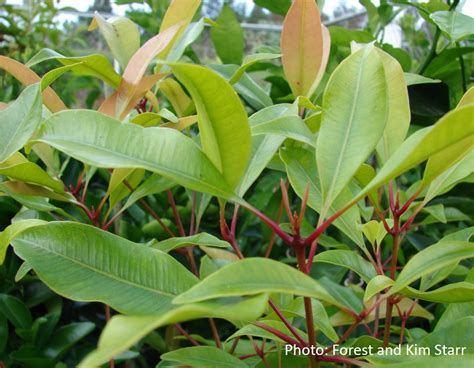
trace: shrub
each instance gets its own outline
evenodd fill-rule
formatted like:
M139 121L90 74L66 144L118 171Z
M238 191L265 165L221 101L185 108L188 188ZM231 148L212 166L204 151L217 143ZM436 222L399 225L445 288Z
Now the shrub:
M120 68L118 73L104 55L68 57L44 48L25 65L1 55L0 66L26 86L16 100L0 110L0 184L2 211L12 222L0 235L0 259L5 281L0 298L0 347L5 364L36 367L65 364L89 367L126 361L142 367L160 361L158 366L255 367L314 367L324 364L416 366L468 365L474 353L470 331L474 328L472 256L472 200L464 194L472 181L474 126L474 88L458 98L469 82L461 42L473 30L466 26L471 20L456 11L457 1L449 9L415 5L436 28L435 41L420 69L423 74L405 73L400 63L407 53L376 41L370 33L323 26L315 1L295 0L286 14L281 37L281 53L260 53L242 58L243 34L232 10L225 5L216 23L203 19L191 22L201 2L173 0L164 17L159 33L140 46L140 34L134 22L122 17L106 20L97 14L90 28L100 30ZM66 72L96 77L113 89L97 110L68 109L50 85ZM420 116L422 90L410 88L440 83L432 78L449 54L460 58L450 72L462 73L460 83L447 82L451 111ZM211 36L222 64L201 65L182 56L199 35L208 21L212 25ZM375 34L395 16L392 5L369 8L371 31ZM106 324L97 343L91 333L104 315L91 302L104 303ZM31 68L49 59L62 65L39 77ZM250 71L264 72L271 89L270 94L251 78ZM68 307L70 324L57 328L64 302ZM403 349L401 354L380 353L386 347ZM442 36L446 47L440 54L435 47ZM432 356L411 356L430 350Z

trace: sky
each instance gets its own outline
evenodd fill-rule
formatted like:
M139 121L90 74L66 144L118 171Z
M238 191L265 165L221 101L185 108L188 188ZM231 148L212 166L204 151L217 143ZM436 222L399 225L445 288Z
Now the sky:
M341 4L345 3L348 7L352 7L360 9L363 9L358 0L326 0L323 11L328 15L332 15L334 9L338 7ZM60 0L60 7L73 7L80 11L86 11L93 2L93 0ZM461 2L462 8L458 10L467 15L474 17L474 0L465 0ZM114 4L113 6L115 14L123 15L128 7L125 5L119 6ZM19 5L22 5L23 0L7 0L7 3ZM253 6L253 0L239 0L236 2L248 4L249 7ZM379 0L373 0L372 2L377 5L379 4Z

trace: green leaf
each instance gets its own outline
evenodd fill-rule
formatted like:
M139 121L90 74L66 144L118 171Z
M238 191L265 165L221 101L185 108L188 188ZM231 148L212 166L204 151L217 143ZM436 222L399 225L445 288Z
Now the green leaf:
M110 207L115 207L115 205L129 194L131 190L123 182L126 180L129 185L133 190L139 185L143 178L145 173L143 169L115 169L112 173L107 191L110 196L109 200L110 202Z
M249 55L244 58L242 64L232 76L229 81L230 84L234 84L240 80L248 68L258 62L266 60L270 60L275 59L281 57L281 54L263 53L259 53L257 54Z
M431 14L430 13L430 17L442 31L448 35L452 42L455 42L469 35L474 34L474 30L472 25L474 22L473 18L456 11L438 11Z
M119 213L123 212L131 206L140 199L149 195L156 194L164 191L172 187L176 184L167 178L164 177L157 174L152 174L139 186L133 191L125 203L118 212Z
M99 30L106 41L112 54L123 70L127 66L128 62L133 55L140 47L140 34L137 25L127 17L117 16L112 17L107 20L102 17L98 12L95 12L93 20L89 28L90 31L94 29L98 26Z
M284 137L275 135L261 135L259 136L253 136L252 141L250 159L246 169L242 176L238 191L239 196L243 196L250 187L260 175L271 160L285 139ZM283 116L289 116L294 115L292 109L292 105L288 104L280 104L267 107L250 116L249 121L251 127L276 119Z
M448 148L466 141L472 140L474 135L474 120L471 118L474 113L474 105L470 105L448 113L439 120L435 125L419 130L408 138L397 150L383 166L376 176L356 197L351 203L355 203L362 198L368 193L384 184L390 180L429 158L431 156Z
M402 68L396 59L380 49L376 49L383 64L386 79L388 116L384 132L382 137L376 148L377 153L382 163L387 161L387 160L403 142L407 134L410 122L410 110L407 86L405 82Z
M372 220L362 225L362 230L364 234L367 239L372 245L375 248L381 245L382 242L387 233L387 232L382 222L374 221L376 220Z
M151 247L167 253L175 249L191 245L212 247L223 248L227 248L231 245L227 242L219 239L207 233L200 233L191 236L170 238L155 244Z
M176 77L183 83L190 93L196 106L202 147L207 156L223 175L233 189L238 184L245 169L250 155L251 143L250 130L246 112L240 100L228 82L210 69L201 66L186 64L172 64L171 67Z
M316 158L321 186L323 201L322 217L326 216L327 210L337 196L355 174L360 166L369 156L381 138L385 128L388 114L387 97L387 88L383 64L375 48L369 45L351 55L338 66L329 79L323 98L323 109L322 122L317 141Z
M447 221L445 212L444 205L440 204L436 205L434 205L423 208L423 212L427 213L437 220L442 223L446 223Z
M238 94L255 110L259 110L269 106L273 105L273 101L266 91L247 74L245 73L238 82L233 85L233 87ZM212 64L208 66L217 72L225 78L229 80L238 69L238 65L228 65Z
M444 241L454 240L461 241L470 241L470 240L474 234L474 226L471 227L467 228L466 228L462 230L456 231L445 236L440 240Z
M268 296L263 294L249 298L245 298L239 297L231 299L227 298L200 303L184 305L171 310L162 314L154 316L114 316L106 326L99 340L98 348L86 357L78 367L82 368L98 367L120 353L126 350L149 333L158 328L165 325L206 317L211 318L220 318L232 321L247 321L257 319L264 311L267 304Z
M22 328L26 329L30 327L33 322L31 314L27 306L19 299L10 295L4 294L0 294L0 313L6 318L17 328Z
M64 193L64 183L58 179L52 177L38 165L29 161L20 153L16 152L9 158L0 164L0 174L16 180L28 183L35 184L49 188L59 193Z
M224 64L241 64L243 56L244 42L244 38L243 31L237 18L236 15L232 9L228 4L225 4L216 20L217 26L212 27L211 32L211 38L216 50L218 56Z
M433 79L420 75L412 73L404 73L405 84L408 86L421 84L434 83L441 83L441 80L437 79Z
M474 87L471 87L463 96L456 107L456 108L460 108L460 107L469 105L474 103Z
M25 88L18 98L6 108L0 111L0 128L1 132L0 139L0 162L3 162L24 146L31 137L39 125L42 113L42 101L39 84L35 84Z
M233 196L232 192L222 176L214 166L192 140L174 129L162 128L145 128L131 124L122 124L113 118L97 112L85 110L59 112L46 120L42 131L37 140L47 143L61 151L91 166L110 168L142 168L157 173L174 180L181 185L199 191L207 192L220 197L228 198Z
M474 284L466 282L460 282L447 285L434 290L426 291L420 291L410 287L408 287L400 291L401 294L410 297L433 302L438 303L457 303L470 302L474 301Z
M94 323L88 322L79 322L77 323L72 323L68 325L62 327L55 331L48 342L48 343L44 349L44 354L49 357L54 359L58 359L62 356L77 343L80 341L93 331L95 327Z
M422 186L425 187L434 180L437 176L441 174L467 155L474 154L473 150L474 144L474 138L469 140L465 140L456 145L454 145L440 152L435 154L429 158L424 171ZM461 100L456 108L458 109L469 104ZM469 91L465 95L469 100Z
M465 179L474 172L474 169L472 163L474 159L474 151L472 151L447 169L433 180L428 188L424 201L426 203L435 197L440 195L450 190L457 184Z
M367 283L373 278L377 275L376 271L371 263L367 261L363 258L357 253L353 251L343 250L328 250L319 254L314 258L314 262L327 263L347 268L353 271L361 277Z
M82 301L100 301L123 313L145 314L162 313L172 308L171 303L172 298L186 290L198 280L179 263L167 254L127 240L112 234L87 225L65 222L53 222L25 230L12 242L15 252L33 268L41 280L57 293L70 299ZM167 278L161 277L165 273Z
M46 222L42 220L34 219L28 219L24 220L17 221L8 226L2 231L0 233L0 264L3 264L8 246L14 238L18 236L21 232L31 227L45 224Z
M264 292L275 292L313 297L331 303L337 304L333 297L316 281L299 271L289 266L273 260L261 258L246 258L246 259L231 263L212 274L192 288L175 298L173 302L177 304L189 303L230 296L252 295Z
M316 143L316 138L301 118L297 116L284 116L279 118L261 123L253 124L251 131L253 136L264 135L268 134L277 135L304 143L314 147Z
M364 296L363 301L364 299L364 303L366 303L374 296L383 290L392 286L394 282L393 280L388 277L384 275L378 275L373 278L370 281L367 285Z
M24 278L32 269L27 263L28 262L23 262L20 267L19 267L17 272L15 275L15 282L18 282Z
M427 346L433 349L438 345L465 347L464 354L474 354L474 316L464 316L453 323L443 328L441 328L425 336L416 343L420 346Z
M291 147L280 151L280 156L285 164L288 176L292 187L301 199L309 183L309 190L308 205L316 211L321 212L322 206L322 202L320 186L314 153L304 149ZM364 247L364 241L358 227L360 223L360 215L358 209L354 206L333 222L334 225L352 239L359 247ZM352 195L348 188L344 188L339 196L329 208L328 214L331 215L337 211Z
M283 16L286 14L291 5L291 0L254 0L255 4L259 6L267 9L273 13Z
M45 74L43 76L41 79L41 90L43 91L48 87L61 76L67 72L75 69L80 65L85 63L83 62L80 62L72 64L56 68L49 71Z
M244 336L248 335L256 337L259 337L279 342L284 344L284 341L273 334L262 328L257 325L250 324L241 328L229 337L228 337L226 341L234 339L240 336ZM283 322L275 320L269 320L266 319L257 321L271 327L289 336L292 336L292 332L289 330ZM305 339L307 338L305 333L297 328L295 328L301 336Z
M161 356L161 359L165 361L170 361L184 365L189 365L197 367L216 368L246 368L248 367L246 363L238 358L222 350L215 347L205 346L196 346L192 347L183 348L166 353Z
M340 285L329 278L325 276L319 280L322 286L323 285L330 295L331 295L339 302L338 306L352 311L359 315L362 312L364 308L361 295L358 295L352 288Z
M91 76L101 80L113 87L117 87L120 83L121 79L120 75L116 72L110 62L104 55L96 54L77 57L67 57L50 49L45 48L28 61L27 66L31 67L48 60L56 60L65 66L74 66L70 69L78 75Z
M322 25L319 10L316 2L303 0L295 0L292 4L284 20L280 41L280 46L282 54L282 66L287 80L295 97L300 96L304 96L311 97L322 77L329 57L330 41L329 31Z
M181 58L187 47L193 43L200 36L204 29L204 18L201 18L199 21L189 24L186 29L182 35L173 46L167 55L166 60L170 62L177 62ZM165 67L161 70L165 71L166 69Z
M391 289L389 294L393 294L403 289L417 279L436 270L444 267L452 263L452 262L474 257L474 243L459 241L442 241L421 251L411 258L407 263L396 279L395 283Z

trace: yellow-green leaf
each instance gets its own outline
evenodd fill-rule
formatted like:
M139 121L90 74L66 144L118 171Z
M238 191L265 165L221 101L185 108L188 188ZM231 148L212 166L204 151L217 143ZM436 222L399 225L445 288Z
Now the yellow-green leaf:
M404 141L410 124L410 109L408 97L408 92L404 77L403 69L397 60L380 49L376 49L379 55L383 64L385 75L387 88L388 110L388 114L386 126L382 138L375 148L382 163L386 161Z
M242 103L230 84L223 78L209 69L201 66L188 64L170 64L173 72L189 91L196 106L202 147L207 156L223 175L233 189L237 186L245 169L250 156L251 142L250 129L246 112Z
M387 96L387 86L383 64L377 51L371 44L352 54L337 67L330 78L323 97L323 106L322 121L317 141L316 157L321 185L323 201L322 218L326 215L328 208L341 191L349 182L363 162L368 158L381 138L385 128L388 115Z

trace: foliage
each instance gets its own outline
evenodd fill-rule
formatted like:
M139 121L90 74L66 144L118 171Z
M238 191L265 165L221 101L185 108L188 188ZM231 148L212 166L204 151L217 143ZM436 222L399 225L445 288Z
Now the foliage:
M0 235L0 365L15 367L115 366L157 367L315 367L320 365L413 366L412 357L379 355L369 349L414 344L434 350L438 344L466 347L465 355L416 357L416 366L469 365L473 358L474 296L472 200L474 129L474 89L470 84L472 38L471 19L457 11L458 3L381 2L380 7L363 0L368 14L367 30L323 26L318 5L313 0L255 2L285 17L279 47L267 47L255 55L244 56L244 32L231 7L225 4L215 20L199 18L200 1L174 0L170 2L146 1L155 18L133 10L128 17L106 19L97 13L89 29L103 37L116 63L100 53L71 57L47 47L24 59L13 52L0 58L0 67L25 86L13 102L0 104L0 211L3 230ZM410 42L415 59L405 50L384 43L384 30L406 7L419 13L433 32L432 43L415 32ZM69 78L86 78L101 87L95 109L76 109L54 91ZM192 48L207 23L220 63L202 64ZM319 347L318 351L307 356L285 354L287 344L298 348ZM360 347L364 354L343 354L334 347ZM405 15L403 29L413 20Z

